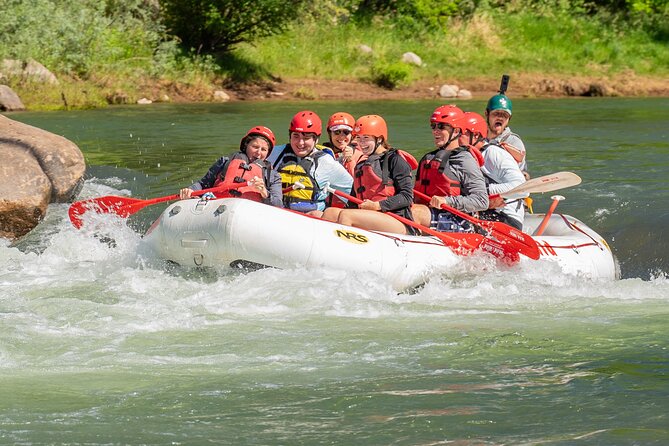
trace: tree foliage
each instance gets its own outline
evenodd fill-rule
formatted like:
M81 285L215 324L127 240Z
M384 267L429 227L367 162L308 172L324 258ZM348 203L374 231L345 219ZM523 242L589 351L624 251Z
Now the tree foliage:
M157 9L144 0L103 1L93 0L62 1L56 0L0 0L0 59L4 57L25 60L32 58L55 70L86 76L91 70L126 62L130 65L139 59L150 60L156 48L164 38L161 24L155 20Z
M252 42L258 38L277 34L285 30L292 20L300 16L303 0L161 0L164 20L169 31L180 39L185 47L194 49L198 54L202 52L219 55L227 52L236 44L243 42Z

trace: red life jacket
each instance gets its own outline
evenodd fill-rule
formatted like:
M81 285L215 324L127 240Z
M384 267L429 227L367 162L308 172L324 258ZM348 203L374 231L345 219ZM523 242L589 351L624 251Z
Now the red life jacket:
M250 164L248 158L244 153L236 153L229 161L226 166L220 173L214 184L214 187L231 187L231 189L216 194L217 198L238 197L249 199L255 201L262 202L262 197L256 188L247 186L237 187L241 183L245 183L257 176L265 181L266 187L268 183L266 179L269 165L265 160L257 160Z
M390 156L398 154L396 150L392 149L380 155L374 153L356 165L354 177L354 190L357 196L363 200L380 201L395 195L395 189L389 173Z
M429 196L457 196L461 194L461 184L450 167L449 159L451 155L460 151L469 151L478 163L479 167L483 166L484 161L483 156L479 150L474 147L460 147L454 150L449 151L441 149L426 154L421 160L419 164L415 189ZM425 203L422 199L415 201Z
M443 149L439 149L425 155L420 161L417 174L416 189L428 196L455 196L460 195L460 183L449 166L449 159L452 152Z

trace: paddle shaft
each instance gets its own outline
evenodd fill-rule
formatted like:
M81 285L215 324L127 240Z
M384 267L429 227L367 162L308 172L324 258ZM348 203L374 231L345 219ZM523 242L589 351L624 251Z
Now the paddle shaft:
M441 205L441 209L445 210L468 221L473 224L477 226L481 227L481 220L474 217L464 212L458 210L444 203ZM430 203L431 197L415 189L414 190L414 194L418 197Z
M83 224L82 217L87 211L92 210L99 214L112 213L124 218L128 217L147 206L163 202L179 199L181 194L175 194L151 199L140 199L118 196L105 196L76 202L71 205L68 211L69 219L78 230ZM192 192L192 196L200 196L210 192L215 193L219 193L234 189L240 188L247 185L247 181L238 184L223 187L219 186Z
M503 241L503 245L507 254L511 257L515 257L519 252L536 261L541 256L535 240L530 236L501 222L488 221L484 221L465 213L445 204L441 204L441 209L445 210L470 222L479 230L485 232L492 232L494 236ZM429 203L431 197L415 189L413 194Z
M552 215L557 207L560 201L564 200L566 198L560 195L556 195L551 197L553 201L547 212L541 222L540 225L535 232L533 236L541 236L548 224Z
M434 236L441 240L444 244L452 248L463 250L470 252L477 248L477 246L472 246L462 239L451 235L450 234L437 231L391 212L388 212L384 215L388 215L406 225L417 229L426 234ZM362 200L338 190L328 187L327 190L329 192L346 199L358 205L362 203ZM480 235L476 234L478 238L482 238Z

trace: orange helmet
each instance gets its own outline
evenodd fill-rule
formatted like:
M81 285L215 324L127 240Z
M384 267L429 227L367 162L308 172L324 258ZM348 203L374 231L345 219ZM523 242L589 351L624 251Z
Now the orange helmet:
M299 112L293 117L290 123L289 130L290 132L313 133L320 137L322 130L322 122L319 116L314 112L308 110Z
M269 144L269 148L268 153L272 153L271 152L276 142L274 133L267 127L261 126L255 126L248 130L246 134L242 139L240 145L240 149L242 152L246 150L246 146L251 139L255 136L259 136L265 138Z
M487 134L487 129L488 129L486 121L480 114L473 112L465 112L460 118L456 118L453 122L453 126L462 130L463 131L468 131L475 135L485 138Z
M432 114L430 118L430 123L445 123L451 125L453 119L459 118L463 115L463 111L458 107L454 105L443 105L436 108Z
M355 120L352 115L345 112L338 112L329 117L326 129L329 130L335 126L348 126L352 130L355 124Z
M355 123L354 129L353 131L354 135L371 135L377 137L383 137L384 141L387 141L388 137L387 125L385 121L381 116L375 115L366 115L359 118Z

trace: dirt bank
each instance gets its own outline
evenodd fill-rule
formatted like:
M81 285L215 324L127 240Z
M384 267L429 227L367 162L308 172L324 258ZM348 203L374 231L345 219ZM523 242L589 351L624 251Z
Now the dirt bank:
M233 100L389 100L398 99L428 99L437 98L441 84L454 84L471 92L474 99L484 99L495 93L499 86L499 78L471 78L469 79L452 79L429 81L417 81L408 86L390 90L377 87L368 83L357 81L339 81L308 79L288 79L251 85L229 85L225 88ZM512 75L508 94L513 97L556 97L579 96L635 97L656 96L669 97L669 79L643 77L630 74L622 74L610 77L556 76L533 74Z

